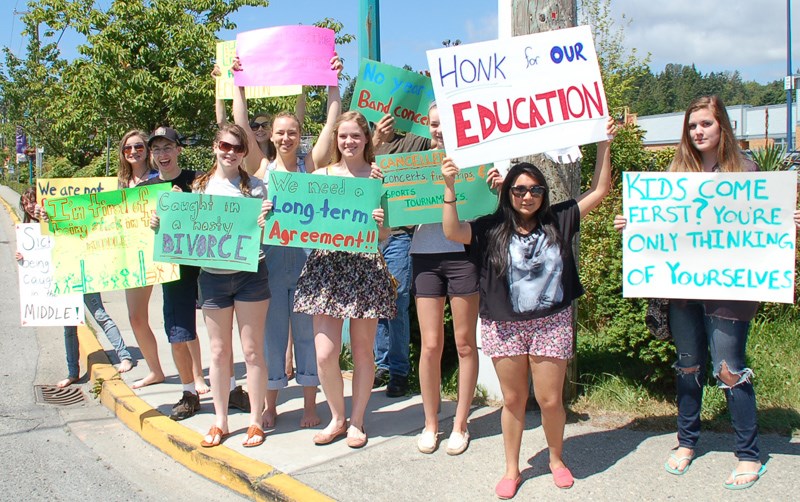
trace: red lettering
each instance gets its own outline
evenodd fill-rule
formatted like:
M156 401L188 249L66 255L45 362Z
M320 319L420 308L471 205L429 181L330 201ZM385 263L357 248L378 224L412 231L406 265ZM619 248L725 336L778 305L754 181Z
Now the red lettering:
M496 126L496 118L491 110L481 105L477 105L477 108L480 121L482 135L484 139L488 138L494 130Z
M453 104L453 110L456 128L457 146L462 147L474 144L479 143L479 139L477 135L467 136L467 132L471 127L471 122L463 117L463 112L471 107L471 102L469 101Z

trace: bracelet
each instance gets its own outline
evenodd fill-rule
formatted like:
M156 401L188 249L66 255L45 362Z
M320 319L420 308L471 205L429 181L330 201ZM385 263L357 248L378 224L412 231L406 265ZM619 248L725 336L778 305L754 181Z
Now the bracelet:
M452 204L457 202L457 200L455 199L453 200L443 200L443 203L448 204Z

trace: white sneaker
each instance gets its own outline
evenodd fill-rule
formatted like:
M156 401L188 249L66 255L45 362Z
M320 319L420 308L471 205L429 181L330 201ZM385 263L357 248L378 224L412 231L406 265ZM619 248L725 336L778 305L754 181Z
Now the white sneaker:
M431 454L436 450L437 446L437 433L427 430L423 430L423 431L418 438L417 443L417 447L420 452L426 454Z
M463 433L453 430L447 442L446 453L449 455L458 455L464 452L467 448L469 444L470 438L469 432L465 430Z

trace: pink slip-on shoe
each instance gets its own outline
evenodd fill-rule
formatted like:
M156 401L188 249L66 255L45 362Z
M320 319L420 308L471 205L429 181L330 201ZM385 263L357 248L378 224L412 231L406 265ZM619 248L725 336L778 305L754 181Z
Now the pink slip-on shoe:
M554 482L557 487L561 489L567 489L573 486L574 482L574 478L570 471L567 467L560 467L553 470L552 468L551 470L553 477Z
M500 499L505 500L513 498L516 494L522 481L521 476L518 476L515 480L504 478L497 484L495 490L496 496Z

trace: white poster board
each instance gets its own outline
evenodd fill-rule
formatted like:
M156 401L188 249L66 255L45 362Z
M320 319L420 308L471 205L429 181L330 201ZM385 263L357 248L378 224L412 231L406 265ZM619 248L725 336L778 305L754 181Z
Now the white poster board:
M464 167L606 140L606 123L609 112L591 32L588 26L573 28L473 44L462 45L426 51L447 153L460 166Z
M42 234L38 223L16 224L17 251L22 254L23 260L16 262L18 266L21 326L73 326L85 324L83 294L77 294L54 296L50 291L52 280L52 263L51 259L52 241L51 236Z
M792 219L796 204L797 173L785 172L724 173L655 173L623 172L623 212L629 223L623 233L623 296L692 299L743 300L794 303L796 228Z

